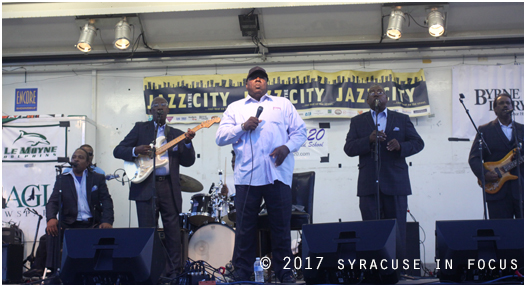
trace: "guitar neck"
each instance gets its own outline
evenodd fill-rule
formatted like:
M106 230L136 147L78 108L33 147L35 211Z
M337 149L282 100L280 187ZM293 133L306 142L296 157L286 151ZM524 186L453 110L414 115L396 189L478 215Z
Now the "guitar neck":
M163 153L167 150L180 142L185 139L185 134L183 134L181 135L167 143L161 147L157 149L156 154L159 155ZM201 124L191 129L191 130L195 132L203 128L203 124Z
M517 165L517 161L514 160L512 161L507 164L503 166L503 169L507 172L516 167ZM523 158L520 158L519 160L519 164L521 164L523 162Z

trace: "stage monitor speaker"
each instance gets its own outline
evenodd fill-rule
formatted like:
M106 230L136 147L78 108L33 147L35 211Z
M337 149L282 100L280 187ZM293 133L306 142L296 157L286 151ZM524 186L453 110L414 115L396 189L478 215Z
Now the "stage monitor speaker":
M398 274L391 263L396 262L396 220L378 220L374 221L346 222L303 225L302 245L302 268L306 284L393 284L398 282Z
M3 244L2 257L2 282L8 284L19 283L22 281L23 265L23 260L24 244Z
M452 281L456 282L471 281L489 281L507 275L512 275L516 270L524 267L524 219L503 219L501 220L474 220L452 221L436 221L436 255L438 274L440 281Z
M154 228L113 228L111 229L67 229L64 234L62 261L60 276L63 284L156 284L165 267L165 254L159 237Z

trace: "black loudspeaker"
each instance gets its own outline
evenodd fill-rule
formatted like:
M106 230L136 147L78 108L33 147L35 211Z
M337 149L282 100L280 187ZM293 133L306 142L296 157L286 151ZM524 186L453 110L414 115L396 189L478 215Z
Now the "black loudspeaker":
M373 221L347 222L303 225L302 246L302 268L306 284L393 284L398 282L398 277L396 269L401 267L401 263L397 265L396 254L396 220L378 220Z
M23 266L23 262L24 244L3 244L2 257L2 282L11 284L14 283L20 283L22 280Z
M420 250L419 227L419 222L406 222L406 254L404 259L408 259L411 264L409 264L409 268L404 272L408 275L417 276L421 276L421 268L423 268L424 262L421 262L420 267L416 269L414 267L416 266L412 263L420 259Z
M114 228L112 229L67 229L64 233L64 238L60 278L64 284L156 284L165 267L165 254L159 237L154 228Z
M452 281L456 282L471 281L489 281L507 275L513 275L515 271L524 267L524 219L504 219L500 220L476 220L454 221L436 221L436 250L437 270L440 281Z

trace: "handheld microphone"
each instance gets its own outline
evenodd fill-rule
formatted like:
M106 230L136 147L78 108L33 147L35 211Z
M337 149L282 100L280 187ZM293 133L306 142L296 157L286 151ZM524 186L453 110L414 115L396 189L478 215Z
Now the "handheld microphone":
M259 118L259 117L263 110L263 107L261 106L259 106L256 114L256 118L260 119Z
M379 104L380 104L378 99L375 99L375 109L374 109L377 113L379 109Z
M77 167L77 164L72 162L68 162L68 165L69 163L71 167Z
M108 175L104 178L108 181L114 179L116 179L120 177L121 176L117 175L111 174L113 175Z
M465 97L463 93L460 93L459 95L461 99L464 99Z
M212 184L209 190L209 194L212 194L213 192L214 186L215 188L215 183L212 183Z
M160 116L163 115L163 110L157 110L157 114Z

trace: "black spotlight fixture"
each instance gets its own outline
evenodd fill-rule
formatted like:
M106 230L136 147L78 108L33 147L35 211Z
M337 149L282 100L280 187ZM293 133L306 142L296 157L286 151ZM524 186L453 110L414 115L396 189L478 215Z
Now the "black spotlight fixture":
M242 36L247 37L245 36L251 37L258 34L259 28L258 14L253 14L253 11L245 15L238 15L239 19L240 29L242 33Z

